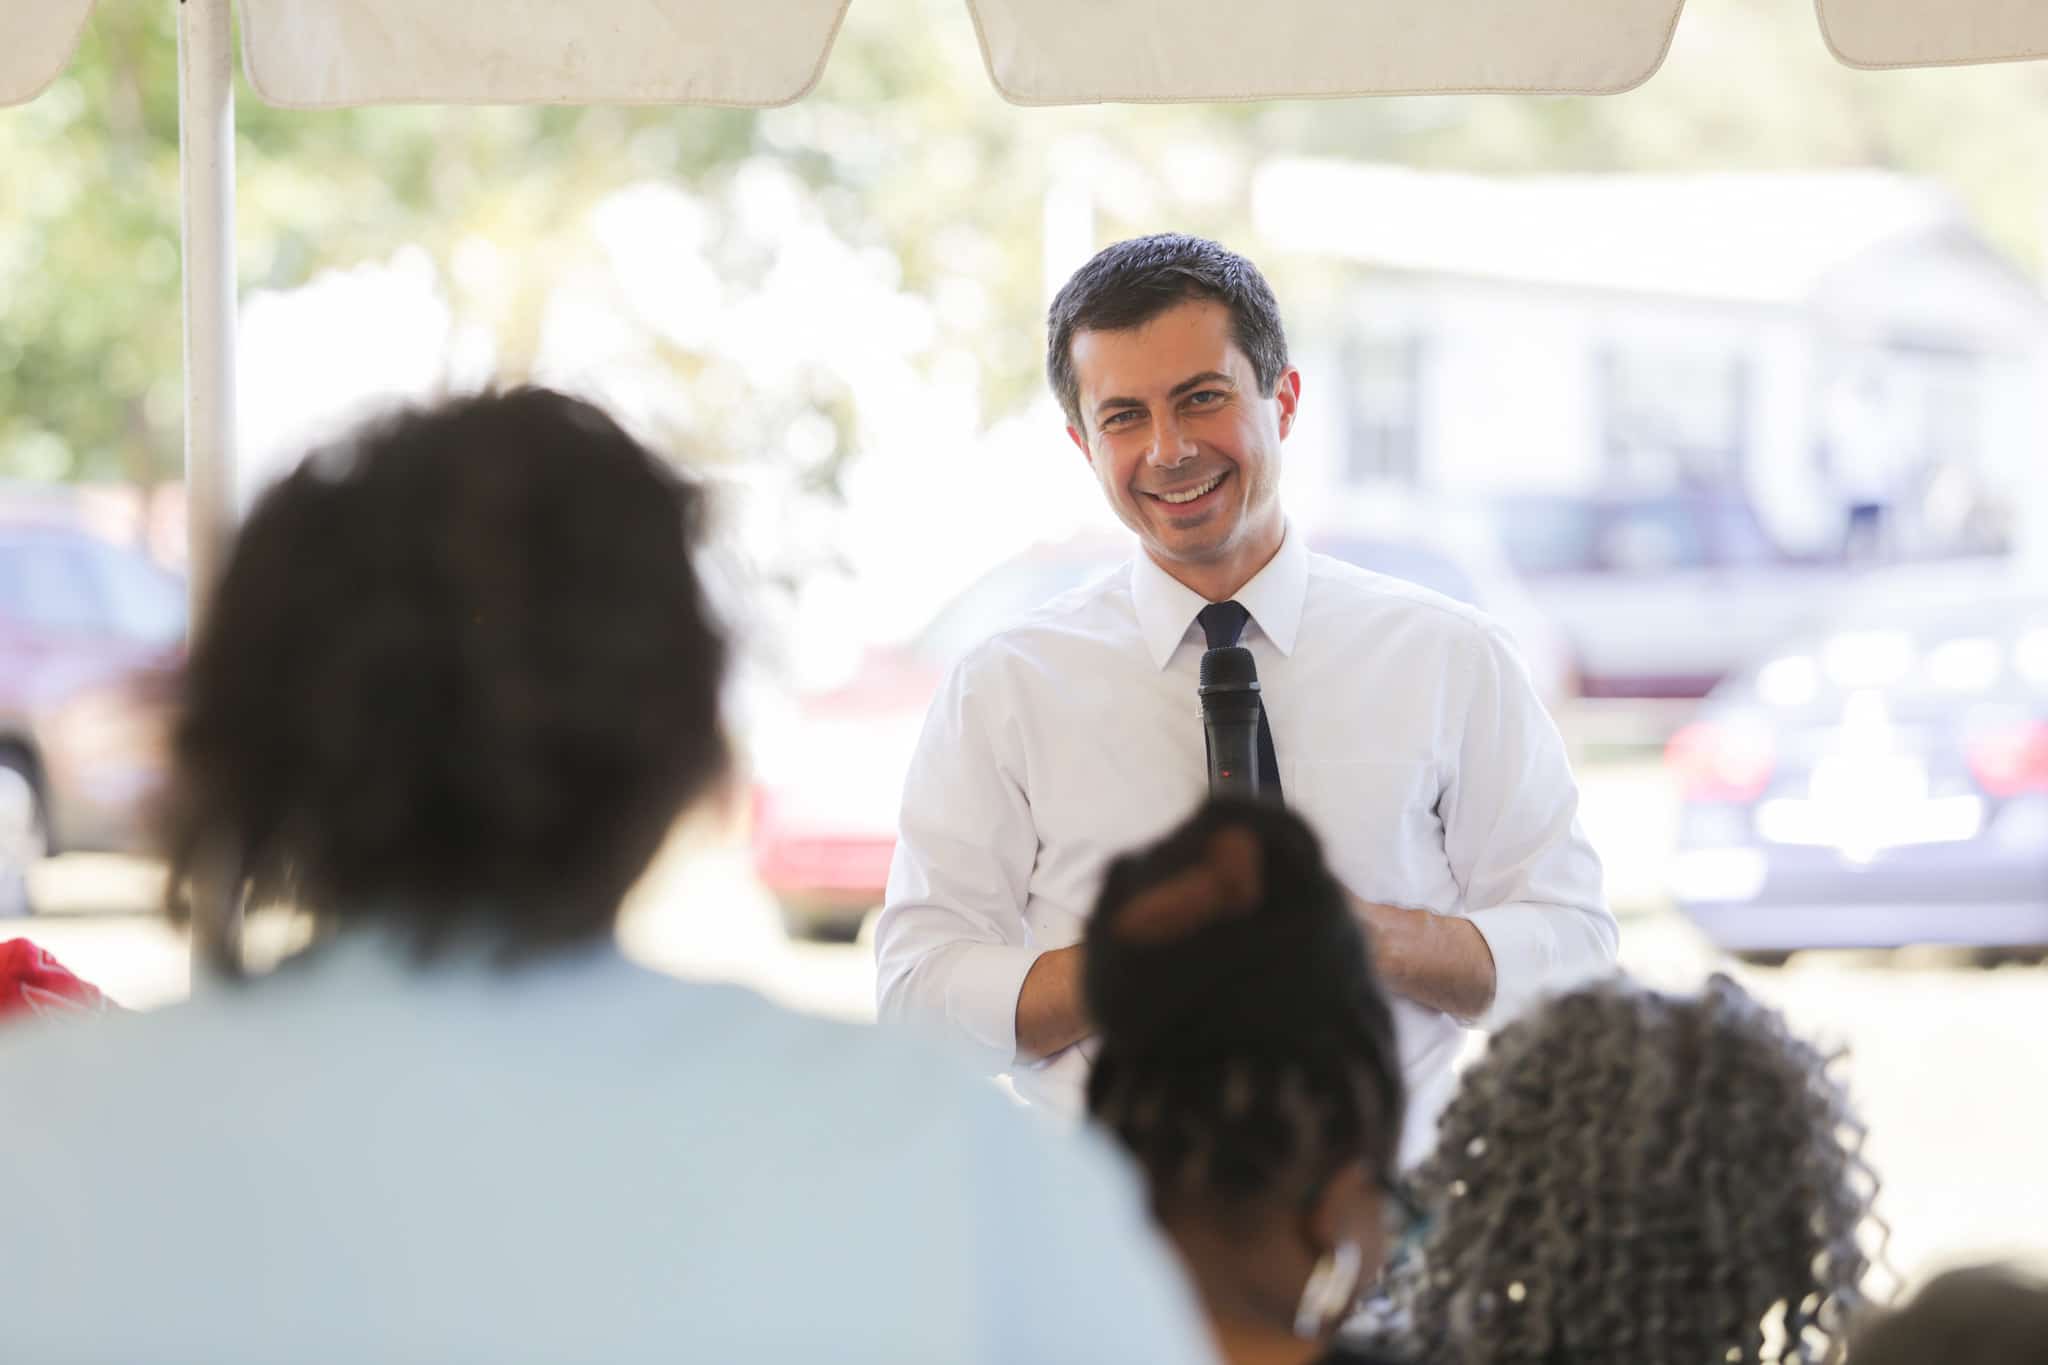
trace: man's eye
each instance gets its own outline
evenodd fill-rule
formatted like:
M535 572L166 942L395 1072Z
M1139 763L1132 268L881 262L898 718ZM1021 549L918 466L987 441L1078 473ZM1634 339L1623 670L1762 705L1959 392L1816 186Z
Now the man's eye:
M1198 391L1189 395L1186 401L1190 406L1211 406L1225 397L1223 391L1211 389Z
M1135 410L1121 410L1111 414L1102 421L1103 429L1112 429L1121 426L1127 426L1139 416Z

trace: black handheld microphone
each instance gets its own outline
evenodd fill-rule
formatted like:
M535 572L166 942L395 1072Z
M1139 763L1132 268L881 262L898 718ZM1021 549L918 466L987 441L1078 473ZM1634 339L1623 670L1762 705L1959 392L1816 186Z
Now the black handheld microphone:
M1257 730L1261 709L1260 687L1252 654L1241 645L1207 649L1200 659L1199 692L1207 751L1210 795L1255 798L1259 795Z

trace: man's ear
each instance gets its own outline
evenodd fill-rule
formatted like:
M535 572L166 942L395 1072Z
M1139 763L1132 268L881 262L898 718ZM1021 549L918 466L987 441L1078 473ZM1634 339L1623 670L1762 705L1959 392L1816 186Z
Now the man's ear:
M1070 424L1066 429L1067 434L1076 447L1083 453L1084 457L1092 468L1094 464L1093 453L1084 434L1081 429Z
M1280 377L1276 385L1274 397L1279 405L1279 434L1284 439L1290 432L1297 412L1301 387L1299 370L1290 367Z

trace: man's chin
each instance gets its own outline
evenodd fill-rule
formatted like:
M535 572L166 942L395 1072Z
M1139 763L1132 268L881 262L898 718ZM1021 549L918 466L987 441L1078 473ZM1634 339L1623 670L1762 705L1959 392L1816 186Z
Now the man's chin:
M1224 559L1229 549L1231 539L1227 536L1210 535L1190 536L1159 535L1155 532L1149 532L1141 537L1142 543L1155 560L1167 563L1190 565L1205 565Z

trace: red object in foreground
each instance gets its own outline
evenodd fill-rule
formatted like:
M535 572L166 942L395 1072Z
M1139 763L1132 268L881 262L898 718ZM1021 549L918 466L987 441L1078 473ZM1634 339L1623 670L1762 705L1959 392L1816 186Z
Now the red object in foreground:
M44 1015L67 1012L105 1012L111 1004L97 987L75 976L46 951L23 938L0 942L0 1020L22 1015Z

